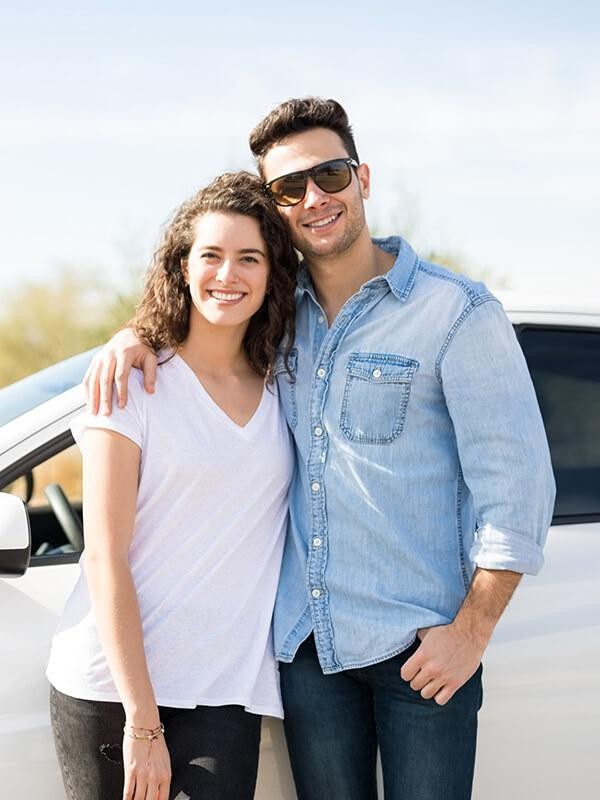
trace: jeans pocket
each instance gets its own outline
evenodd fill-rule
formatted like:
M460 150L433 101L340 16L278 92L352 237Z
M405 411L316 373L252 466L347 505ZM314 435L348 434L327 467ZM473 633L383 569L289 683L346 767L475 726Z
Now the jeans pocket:
M403 431L410 394L412 381L420 363L414 359L394 354L368 353L352 353L349 358L340 419L340 428L346 438L354 442L369 444L387 444L393 442Z

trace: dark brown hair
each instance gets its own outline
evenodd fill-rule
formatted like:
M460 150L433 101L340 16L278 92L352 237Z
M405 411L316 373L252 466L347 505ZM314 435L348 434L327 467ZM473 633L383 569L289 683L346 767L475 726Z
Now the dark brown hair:
M291 134L299 133L316 128L326 128L338 134L349 156L360 162L348 117L343 107L335 100L316 97L290 98L272 110L252 131L249 138L250 149L256 158L260 174L264 179L263 168L263 159L270 148Z
M278 346L285 337L286 345L285 357L286 365L294 334L294 296L298 261L283 220L264 192L259 178L247 172L225 173L180 206L164 231L161 243L155 253L147 275L143 293L132 323L136 335L155 351L167 348L176 349L188 336L191 302L191 296L182 271L182 262L188 255L195 239L195 222L204 213L219 212L246 215L258 221L267 250L270 268L267 293L261 307L252 317L244 337L243 346L250 365L261 375L271 378Z

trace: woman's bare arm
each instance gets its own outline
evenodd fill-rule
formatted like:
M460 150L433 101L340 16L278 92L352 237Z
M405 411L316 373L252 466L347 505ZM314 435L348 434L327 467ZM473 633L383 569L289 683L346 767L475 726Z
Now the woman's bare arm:
M140 458L140 448L126 437L112 431L89 429L84 433L84 477L83 481L85 545L84 566L101 643L109 664L111 674L125 710L127 724L140 728L153 729L159 725L159 715L145 657L142 626L138 600L129 564L129 550L134 530ZM123 743L125 775L125 798L138 798L153 800L167 798L170 773L169 757L163 736L155 741L134 740L125 735Z

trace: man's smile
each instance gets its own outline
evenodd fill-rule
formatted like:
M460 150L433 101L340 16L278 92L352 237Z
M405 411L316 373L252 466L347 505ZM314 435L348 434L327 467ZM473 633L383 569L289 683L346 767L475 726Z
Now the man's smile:
M342 213L342 210L333 214L326 215L327 216L301 223L302 227L312 230L320 230L332 225L338 220Z

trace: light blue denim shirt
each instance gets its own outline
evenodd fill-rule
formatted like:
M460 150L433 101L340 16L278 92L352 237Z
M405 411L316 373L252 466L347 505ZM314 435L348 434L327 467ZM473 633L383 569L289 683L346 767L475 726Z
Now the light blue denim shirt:
M398 256L391 271L367 282L344 305L330 328L305 269L300 273L296 338L291 360L293 380L279 361L276 371L281 401L296 444L297 469L290 491L290 522L274 618L275 650L280 661L291 662L300 643L313 631L324 673L372 664L400 653L413 642L418 628L452 622L464 598L476 567L536 573L543 563L542 548L551 519L555 489L545 432L527 367L511 326L499 302L484 285L419 259L404 239L392 237L375 243Z

